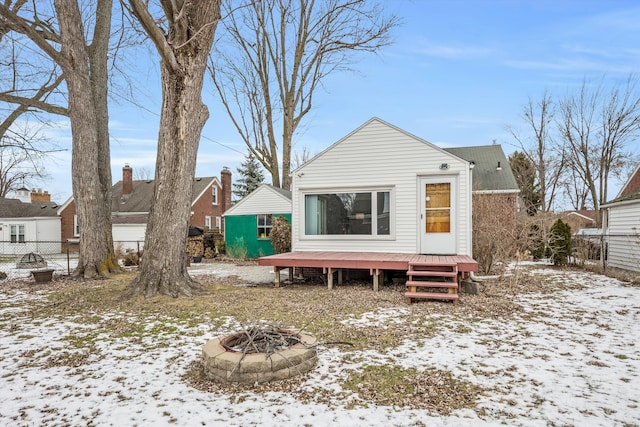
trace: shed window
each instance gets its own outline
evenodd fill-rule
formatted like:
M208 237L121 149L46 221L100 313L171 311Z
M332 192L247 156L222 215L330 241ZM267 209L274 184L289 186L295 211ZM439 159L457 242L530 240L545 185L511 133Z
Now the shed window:
M272 214L257 214L257 231L258 238L268 238L270 234L272 227Z
M11 224L13 225L10 225L10 239L11 243L25 243L25 226L21 224L19 225L15 224Z
M391 208L390 191L361 191L354 192L312 194L305 194L305 235L309 236L318 235L349 235L390 236L390 224Z

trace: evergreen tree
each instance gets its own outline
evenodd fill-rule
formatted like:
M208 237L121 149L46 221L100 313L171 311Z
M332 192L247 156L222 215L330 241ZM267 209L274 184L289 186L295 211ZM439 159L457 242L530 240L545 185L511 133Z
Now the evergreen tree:
M264 174L261 165L251 151L245 156L245 160L237 170L239 177L235 180L233 193L235 197L235 201L238 201L245 197L252 192L262 184L264 180Z
M569 260L572 248L571 235L571 227L560 219L558 219L551 228L551 234L549 242L549 246L551 253L552 262L556 265L565 265Z

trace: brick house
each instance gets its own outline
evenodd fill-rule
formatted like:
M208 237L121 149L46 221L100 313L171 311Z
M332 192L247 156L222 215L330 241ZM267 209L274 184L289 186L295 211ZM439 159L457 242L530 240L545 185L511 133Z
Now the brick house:
M112 228L114 243L124 248L138 249L144 242L146 227L154 189L154 180L133 180L133 170L127 163L122 169L122 180L114 184L112 188ZM223 214L231 205L231 187L232 173L227 167L221 171L220 177L196 177L193 181L193 198L191 208L191 221L190 225L204 229L211 229L224 230ZM77 246L73 245L79 237L79 230L73 197L71 198L58 209L58 214L61 218L61 239L66 250L67 243L72 243L70 250Z

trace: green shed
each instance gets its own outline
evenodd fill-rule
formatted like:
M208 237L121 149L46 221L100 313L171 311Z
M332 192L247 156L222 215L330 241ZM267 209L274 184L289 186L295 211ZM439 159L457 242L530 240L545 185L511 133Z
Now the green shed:
M234 205L224 213L225 238L228 255L243 255L250 259L274 254L273 248L269 239L271 229L272 219L277 216L284 216L291 223L292 204L290 191L281 189L267 184L263 184Z

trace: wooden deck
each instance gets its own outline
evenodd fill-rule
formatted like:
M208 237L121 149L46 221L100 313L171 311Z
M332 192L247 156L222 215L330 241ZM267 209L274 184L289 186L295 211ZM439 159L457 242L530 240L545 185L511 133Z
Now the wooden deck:
M322 268L323 273L328 275L328 287L333 288L333 273L338 272L338 284L341 283L342 269L368 269L373 277L374 290L378 289L379 281L385 271L391 270L400 271L408 271L410 263L437 265L447 265L456 264L460 273L467 275L471 272L478 272L478 263L470 257L465 255L433 255L390 253L358 252L290 252L258 258L259 265L274 267L276 287L280 285L280 270L289 268L289 277L293 277L293 267L309 267Z

